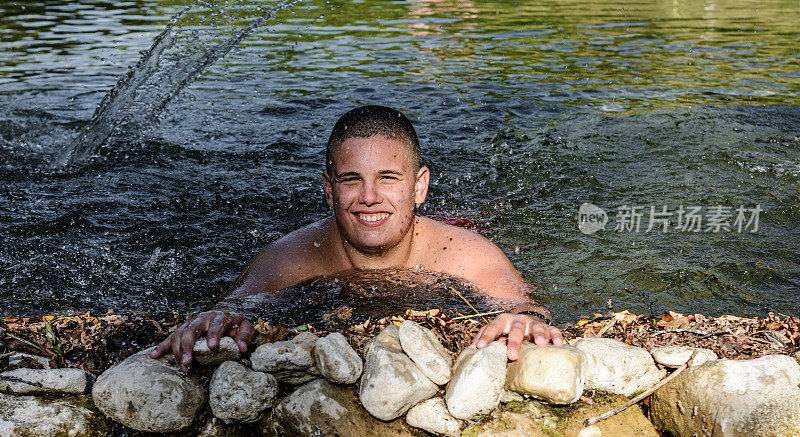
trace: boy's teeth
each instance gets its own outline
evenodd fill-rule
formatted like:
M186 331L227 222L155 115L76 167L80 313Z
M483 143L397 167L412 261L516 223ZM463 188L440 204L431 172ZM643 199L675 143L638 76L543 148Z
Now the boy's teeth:
M387 213L382 213L378 214L359 214L359 217L363 220L369 222L373 222L381 220L389 216L389 214Z

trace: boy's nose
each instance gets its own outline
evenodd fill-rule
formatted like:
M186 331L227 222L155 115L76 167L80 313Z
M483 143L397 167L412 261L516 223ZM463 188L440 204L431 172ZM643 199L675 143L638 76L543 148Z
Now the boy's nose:
M372 205L378 203L381 201L379 193L376 190L374 184L369 183L365 183L362 187L361 194L359 200L360 203L368 205Z

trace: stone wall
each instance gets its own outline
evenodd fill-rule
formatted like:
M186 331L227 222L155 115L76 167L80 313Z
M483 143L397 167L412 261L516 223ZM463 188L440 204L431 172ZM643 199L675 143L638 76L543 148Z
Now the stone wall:
M505 345L497 341L479 350L470 345L454 357L426 327L410 320L389 325L367 343L360 356L341 333L332 333L320 338L306 331L287 340L263 344L244 357L232 339L224 337L215 351L208 349L204 338L195 343L195 356L201 372L182 373L171 358L150 359L146 349L108 369L96 378L78 369L20 368L0 373L0 417L0 435L105 435L115 422L133 430L160 433L182 432L197 435L328 435L351 436L378 435L526 435L569 436L659 435L639 406L585 429L582 420L606 411L659 382L668 373L687 362L694 349L666 346L649 351L606 338L586 338L562 347L523 344L518 361L507 362ZM654 425L677 436L706 435L800 435L800 364L789 356L775 355L749 360L719 360L712 351L699 350L691 367L656 392L650 402Z

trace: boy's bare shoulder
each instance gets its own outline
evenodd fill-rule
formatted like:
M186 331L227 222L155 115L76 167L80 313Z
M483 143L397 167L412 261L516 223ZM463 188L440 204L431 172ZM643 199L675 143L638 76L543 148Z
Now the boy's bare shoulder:
M310 224L296 230L267 245L262 251L262 255L269 258L277 270L282 270L287 273L303 276L314 276L328 273L328 270L336 268L334 262L338 259L335 241L337 237L335 219L329 217Z
M483 269L496 265L506 266L510 263L505 255L496 245L486 238L470 230L454 226L420 216L420 224L423 224L428 241L425 245L427 249L426 256L429 265L459 276L466 277L463 273L479 267Z

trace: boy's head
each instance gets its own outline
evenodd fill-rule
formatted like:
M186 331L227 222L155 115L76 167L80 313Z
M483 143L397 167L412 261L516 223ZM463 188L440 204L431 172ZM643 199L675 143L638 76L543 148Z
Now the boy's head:
M398 111L389 107L374 105L367 105L350 110L341 117L334 126L328 141L326 151L326 170L330 176L332 172L333 160L338 147L349 138L366 138L377 135L392 139L399 140L408 146L409 155L412 160L412 167L415 172L421 168L421 158L420 145L414 127L405 115Z
M346 244L362 253L376 254L391 250L404 241L410 241L413 227L415 205L421 204L426 197L429 180L429 169L420 166L420 147L415 131L409 120L400 111L380 106L363 106L348 112L339 119L332 131L326 152L326 171L322 174L326 203L333 209L338 229Z

